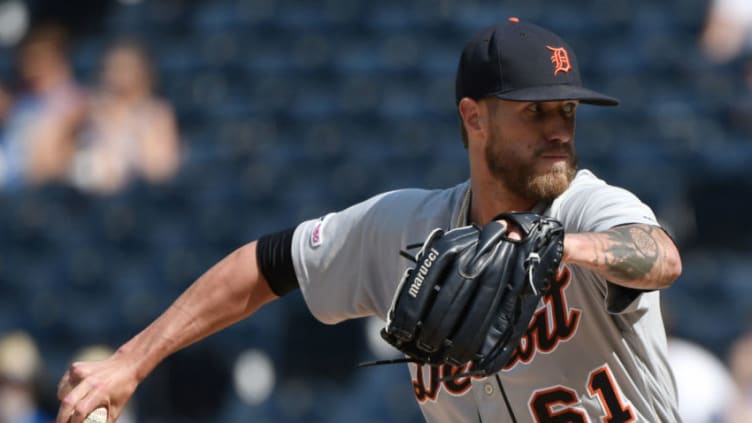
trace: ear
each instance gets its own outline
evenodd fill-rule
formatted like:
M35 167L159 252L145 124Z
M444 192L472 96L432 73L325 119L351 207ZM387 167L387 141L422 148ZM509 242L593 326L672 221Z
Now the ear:
M481 115L482 111L479 103L471 98L465 97L460 102L458 106L459 112L469 137L471 139L479 137L483 137L484 131L485 129L483 124L483 120Z

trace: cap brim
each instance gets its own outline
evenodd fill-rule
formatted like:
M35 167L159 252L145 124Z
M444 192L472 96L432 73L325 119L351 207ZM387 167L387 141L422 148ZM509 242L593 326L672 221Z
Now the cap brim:
M608 106L614 106L619 104L619 100L615 98L607 96L592 90L578 86L568 85L549 85L512 90L494 95L498 98L513 101L552 101L577 100L582 103L595 105Z

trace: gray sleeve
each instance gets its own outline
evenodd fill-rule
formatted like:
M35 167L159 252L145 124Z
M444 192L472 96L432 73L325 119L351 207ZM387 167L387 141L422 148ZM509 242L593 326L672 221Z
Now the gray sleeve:
M594 183L579 187L560 204L561 214L560 219L565 225L567 232L601 232L620 225L631 224L646 224L659 226L653 211L633 194L625 189L602 183L598 184Z
M302 293L311 313L322 322L332 324L348 319L374 315L384 319L385 312L390 303L402 272L407 263L399 254L399 250L404 247L403 235L406 222L405 215L411 212L403 200L407 194L386 193L339 212L329 214L322 218L304 222L297 227L293 235L292 253L295 270Z
M564 224L567 232L602 232L617 226L629 224L645 224L660 226L653 211L633 194L625 189L609 185L599 181L581 185L560 205L561 215L561 220ZM608 312L616 314L640 311L642 303L640 299L642 291L624 287L602 280L602 284L606 284L606 293L605 304Z
M337 213L332 213L320 219L303 222L295 230L292 243L292 255L296 276L308 308L317 319L325 323L333 324L348 319L374 315L384 320L396 289L406 268L412 264L398 253L409 244L422 243L431 230L437 227L448 228L459 207L465 185L446 190L403 189L382 194Z

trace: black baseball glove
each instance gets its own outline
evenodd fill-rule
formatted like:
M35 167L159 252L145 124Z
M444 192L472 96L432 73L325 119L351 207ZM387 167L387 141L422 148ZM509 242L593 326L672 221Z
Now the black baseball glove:
M481 228L474 225L446 231L437 229L430 234L415 258L416 266L406 270L388 313L386 326L381 333L385 340L406 354L409 361L432 365L445 364L459 366L473 361L472 372L453 376L460 377L470 374L484 376L494 374L506 365L525 331L542 296L546 294L559 267L563 252L564 229L558 221L531 213L503 213ZM503 220L522 231L522 240L511 239L505 226L496 221Z

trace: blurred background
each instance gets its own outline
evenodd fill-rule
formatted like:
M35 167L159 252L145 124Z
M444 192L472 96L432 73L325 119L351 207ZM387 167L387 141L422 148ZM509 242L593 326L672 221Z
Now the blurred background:
M466 154L461 145L453 95L456 64L465 41L481 27L514 16L543 25L562 35L576 50L586 84L623 100L618 108L580 107L577 138L580 166L633 191L652 207L679 244L684 258L684 274L663 297L686 422L752 421L742 410L752 402L752 223L752 2L745 0L578 0L574 1L386 0L210 0L1 0L0 5L0 423L44 422L56 413L55 385L71 360L102 357L145 326L210 265L246 242L388 190L404 187L446 188L467 178ZM379 321L353 321L329 328L314 321L298 293L293 293L248 319L168 359L144 382L122 422L340 422L393 423L422 421L404 365L356 369L357 362L393 355L378 339Z

